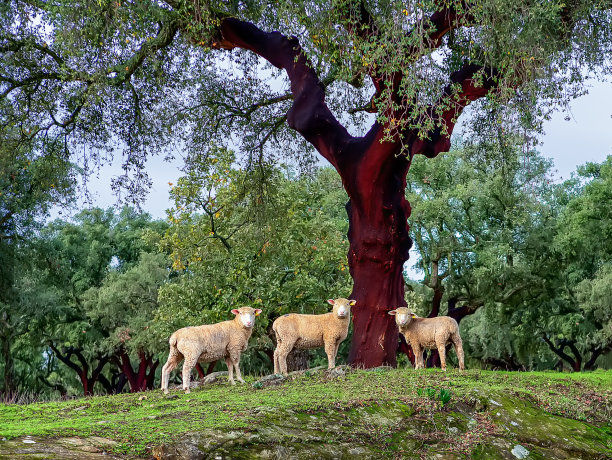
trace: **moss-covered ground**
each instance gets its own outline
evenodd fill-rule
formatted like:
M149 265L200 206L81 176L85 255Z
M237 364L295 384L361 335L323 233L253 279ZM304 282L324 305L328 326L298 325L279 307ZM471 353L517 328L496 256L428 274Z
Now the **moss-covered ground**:
M0 458L9 458L1 443L27 436L42 438L97 437L117 442L105 448L114 454L138 457L165 456L163 446L171 446L196 433L206 433L209 440L219 433L258 433L234 445L234 456L226 445L225 452L231 458L247 457L248 448L264 457L276 446L266 444L265 439L275 439L276 444L286 444L288 439L301 439L302 447L313 452L319 446L345 445L348 459L351 455L368 457L372 446L381 457L426 457L440 451L448 458L496 458L492 451L502 441L509 446L515 441L530 446L531 458L545 458L554 451L556 439L565 453L572 451L565 445L571 431L573 444L586 443L579 452L592 452L592 458L612 458L612 371L568 374L531 372L519 373L471 370L461 373L453 369L445 373L439 370L382 369L358 370L332 377L326 373L308 374L276 386L253 389L253 377L244 385L231 386L225 382L203 387L186 394L175 390L168 398L158 390L133 394L91 397L68 401L19 405L0 405Z

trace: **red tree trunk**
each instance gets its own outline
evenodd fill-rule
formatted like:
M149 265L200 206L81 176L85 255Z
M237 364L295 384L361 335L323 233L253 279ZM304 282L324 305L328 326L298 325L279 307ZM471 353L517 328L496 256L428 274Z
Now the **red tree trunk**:
M404 292L403 265L407 259L412 242L408 235L407 217L410 213L410 204L404 199L405 179L410 162L402 155L385 163L378 169L359 167L351 185L343 175L351 199L347 205L349 220L349 246L348 261L354 284L351 298L357 301L353 311L353 337L348 361L354 366L367 368L382 365L396 366L396 357L398 345L398 331L393 317L387 312L405 305ZM365 160L372 156L372 152L366 152ZM375 142L373 148L379 147Z

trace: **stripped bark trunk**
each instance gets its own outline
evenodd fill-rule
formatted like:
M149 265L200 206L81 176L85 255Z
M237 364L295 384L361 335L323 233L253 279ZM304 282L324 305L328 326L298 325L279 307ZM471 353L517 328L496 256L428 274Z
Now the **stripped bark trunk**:
M367 151L363 158L364 165L358 164L355 180L357 187L348 187L350 199L347 208L349 219L349 246L348 260L354 287L350 297L358 302L353 310L354 332L348 359L353 366L366 368L384 365L396 366L397 361L398 333L394 319L387 312L396 308L405 306L403 270L412 242L408 235L407 217L410 213L410 206L404 197L406 174L410 163L403 155L375 168L368 167L367 162L374 155ZM371 149L377 149L376 143Z
M135 371L132 366L129 355L124 350L119 353L121 368L127 379L130 385L130 390L132 393L149 389L153 389L154 383L155 372L159 362L158 360L153 361L153 357L142 351L138 353L139 361L138 371Z

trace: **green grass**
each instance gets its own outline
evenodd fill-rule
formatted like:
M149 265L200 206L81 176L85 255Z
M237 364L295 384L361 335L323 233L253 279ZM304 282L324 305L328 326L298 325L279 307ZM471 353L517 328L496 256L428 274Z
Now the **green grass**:
M495 394L510 394L530 401L550 414L606 425L612 417L612 371L569 374L546 372L516 373L472 370L461 373L454 371L395 369L395 370L355 371L337 379L326 380L323 374L305 376L279 386L259 389L252 388L253 378L245 385L231 386L225 383L194 390L188 396L178 391L173 392L175 399L168 399L159 390L140 393L83 398L73 401L0 406L0 437L11 438L23 436L99 436L118 441L114 452L145 456L153 446L170 443L188 432L213 428L246 428L257 420L256 410L290 409L299 413L314 413L332 408L348 408L399 399L416 407L425 405L443 411L442 402L427 398L424 391L417 393L417 389L449 390L452 396L445 409L452 410L453 405L476 398L485 391Z

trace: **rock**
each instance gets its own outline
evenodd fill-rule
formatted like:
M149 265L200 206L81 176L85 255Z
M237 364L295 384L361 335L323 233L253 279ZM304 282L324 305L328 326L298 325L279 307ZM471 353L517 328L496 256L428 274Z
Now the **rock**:
M252 384L252 388L259 389L279 385L286 381L288 378L280 374L272 374L265 376L256 382Z
M208 375L202 379L202 384L209 384L216 383L222 380L227 381L228 371L221 371L217 372L214 372Z
M28 436L22 439L18 438L11 440L5 440L0 447L0 459L21 460L36 459L66 459L79 460L120 459L102 451L106 448L118 443L109 439L94 436L81 438L76 437L60 438L45 438Z
M511 452L513 456L519 459L523 459L527 457L529 454L529 450L528 450L521 445L519 444L520 445L515 445Z
M351 367L347 365L342 365L326 371L326 376L329 378L335 378L340 377L345 375L350 371Z

